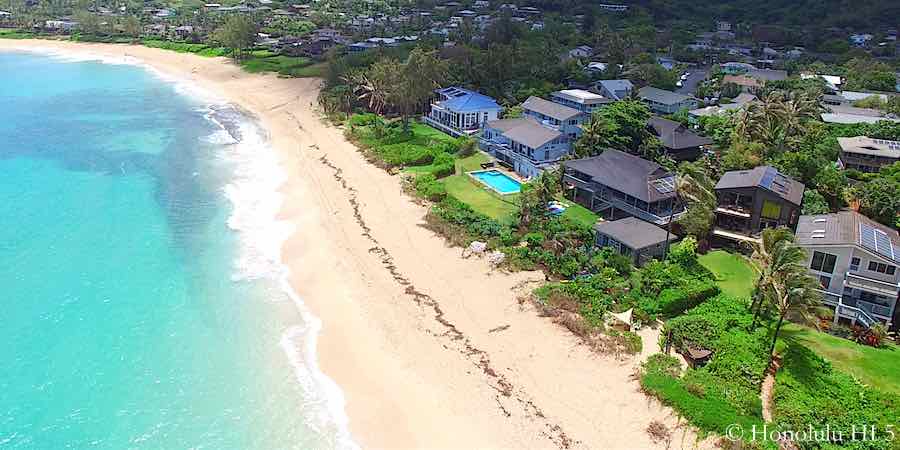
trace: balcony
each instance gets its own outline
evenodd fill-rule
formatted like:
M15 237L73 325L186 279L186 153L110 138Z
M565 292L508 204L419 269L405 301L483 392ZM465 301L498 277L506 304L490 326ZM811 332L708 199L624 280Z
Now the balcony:
M881 319L890 321L894 309L890 306L887 306L855 298L844 296L839 303L840 306L861 310L871 316L876 316Z
M740 205L732 205L722 204L716 208L715 212L737 217L748 219L751 217L751 208Z
M735 241L753 243L761 243L760 239L749 234L749 232L741 230L733 230L720 227L714 227L712 234L716 236Z
M865 291L894 299L896 299L900 290L900 285L883 281L873 279L856 274L848 271L845 276L844 286Z

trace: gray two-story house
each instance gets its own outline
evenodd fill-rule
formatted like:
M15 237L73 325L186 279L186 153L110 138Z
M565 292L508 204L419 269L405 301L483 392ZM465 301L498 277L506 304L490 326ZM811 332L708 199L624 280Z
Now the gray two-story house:
M590 114L568 106L538 97L532 96L522 103L523 113L525 116L533 118L544 125L555 129L559 131L571 141L575 141L582 133L581 125L589 119Z
M758 241L758 236L763 229L783 226L794 229L798 221L805 185L782 174L775 168L768 166L760 166L750 170L731 171L725 173L715 186L715 193L717 198L716 221L713 231L714 237L734 241Z
M550 95L552 102L560 104L578 110L589 115L598 109L615 101L613 100L592 92L580 89L565 89L567 90L556 91Z
M652 112L663 115L674 114L681 110L685 110L690 111L698 108L699 103L696 98L689 96L648 86L646 86L638 90L638 96L649 108Z
M571 150L571 140L559 130L545 125L529 116L519 118L503 119L487 122L479 142L482 149L496 158L498 162L510 168L523 177L528 178L538 176L548 166L556 163Z
M684 211L684 207L676 202L675 183L674 175L658 164L618 150L609 149L597 156L566 161L562 163L564 171L563 182L567 191L567 197L599 214L609 220L632 216L657 225L667 224L671 217L678 218Z
M880 168L900 161L900 141L893 141L871 138L862 136L836 138L841 148L839 162L842 167L868 173L878 173Z
M807 250L808 256L806 263L810 273L819 280L824 303L835 308L835 324L843 320L869 326L877 320L890 325L896 324L896 306L900 292L900 236L895 230L873 221L854 211L846 210L830 214L800 216L796 233L796 243Z

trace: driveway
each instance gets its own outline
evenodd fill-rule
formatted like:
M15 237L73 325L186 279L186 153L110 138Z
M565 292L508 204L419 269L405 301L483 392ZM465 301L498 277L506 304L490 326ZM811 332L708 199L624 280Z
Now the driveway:
M709 71L708 69L692 68L688 70L691 74L683 82L683 86L675 91L678 93L685 95L693 95L697 88L700 82L707 78Z

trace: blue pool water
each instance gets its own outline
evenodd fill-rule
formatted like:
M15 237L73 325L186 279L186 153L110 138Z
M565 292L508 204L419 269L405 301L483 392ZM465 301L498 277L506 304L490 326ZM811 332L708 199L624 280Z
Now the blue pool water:
M278 249L291 228L275 219L279 203L278 185L283 176L258 124L234 107L188 94L190 88L163 80L139 66L70 60L33 54L0 52L0 231L0 281L3 291L0 325L0 449L185 449L189 448L244 449L336 448L352 446L341 413L340 391L316 369L314 343L318 322L287 287Z
M472 173L472 175L495 190L503 194L519 193L522 185L516 180L501 172L496 170L489 170L487 171L481 171Z

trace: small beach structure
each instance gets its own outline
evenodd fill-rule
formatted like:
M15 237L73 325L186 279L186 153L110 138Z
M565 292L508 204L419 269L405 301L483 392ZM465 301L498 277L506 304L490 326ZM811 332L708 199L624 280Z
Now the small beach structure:
M595 237L595 244L599 247L607 247L624 256L630 258L635 265L641 265L654 258L662 258L665 253L667 234L666 230L650 223L633 217L629 217L618 220L598 222L594 225ZM672 242L678 238L673 234L668 234L668 241Z

